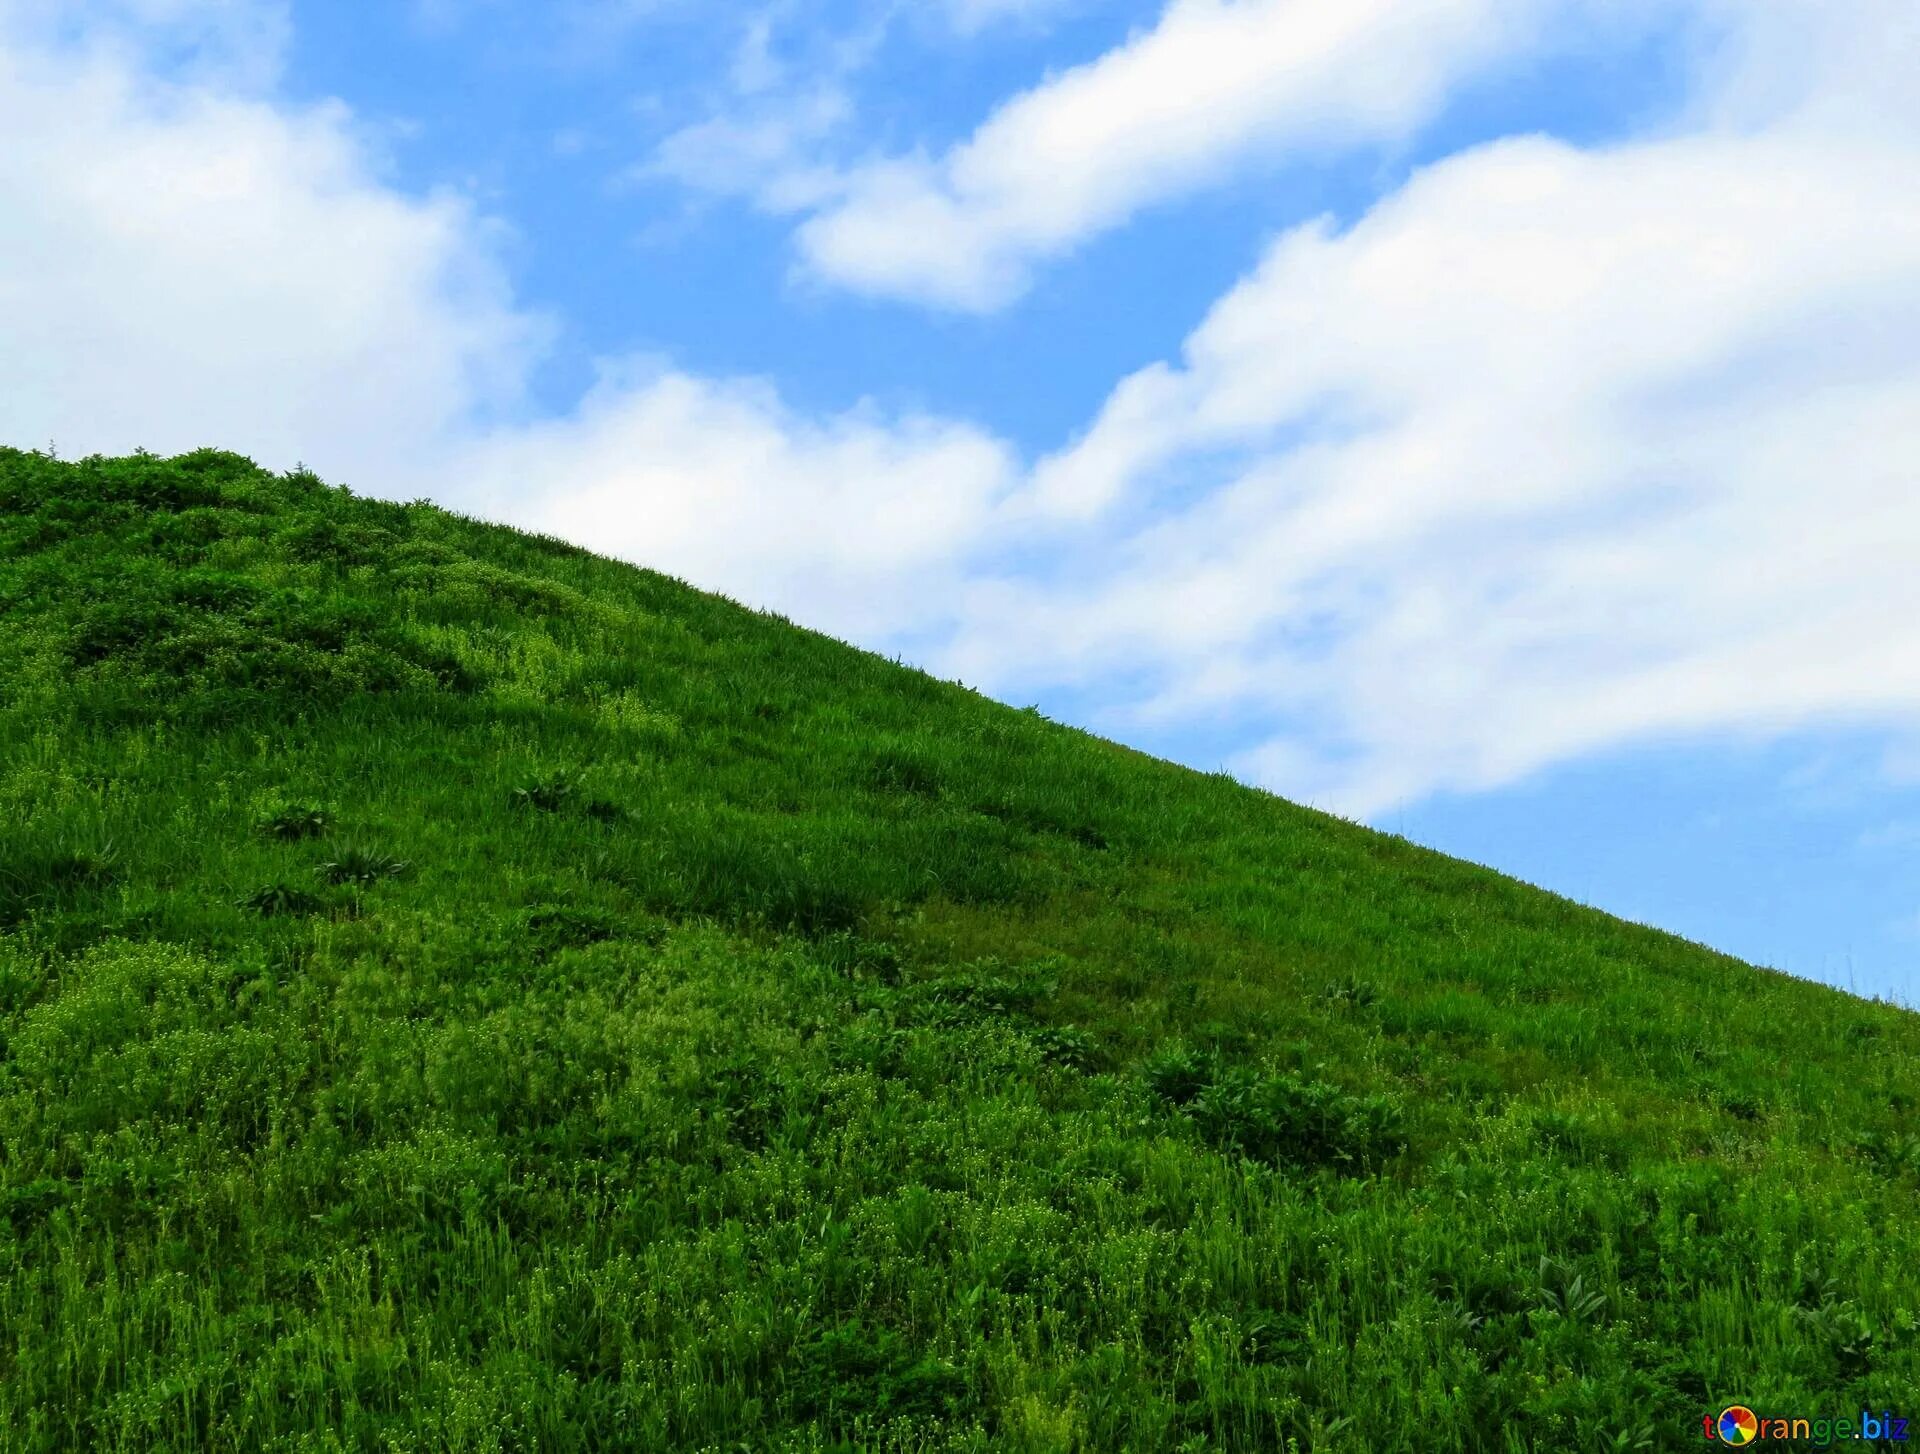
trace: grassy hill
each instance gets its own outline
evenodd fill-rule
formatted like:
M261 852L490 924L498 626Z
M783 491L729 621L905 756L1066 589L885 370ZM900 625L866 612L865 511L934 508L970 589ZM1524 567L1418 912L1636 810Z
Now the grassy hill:
M424 506L376 502L218 452L71 463L0 450L0 1450L1470 1450L1683 1448L1724 1403L1813 1417L1920 1403L1920 1017L1752 967L1240 786L1149 759L644 571Z

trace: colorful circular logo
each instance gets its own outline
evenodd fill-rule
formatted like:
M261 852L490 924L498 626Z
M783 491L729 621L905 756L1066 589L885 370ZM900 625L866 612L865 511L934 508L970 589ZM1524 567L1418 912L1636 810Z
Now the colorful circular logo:
M1758 1432L1758 1420L1752 1411L1744 1406L1735 1405L1724 1410L1719 1417L1717 1425L1718 1435L1723 1442L1732 1445L1744 1445L1754 1440Z

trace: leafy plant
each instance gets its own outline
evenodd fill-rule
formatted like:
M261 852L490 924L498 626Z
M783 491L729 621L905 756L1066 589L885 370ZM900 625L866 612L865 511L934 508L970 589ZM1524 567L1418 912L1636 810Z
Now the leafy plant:
M317 912L324 906L322 900L310 892L284 884L277 883L264 886L237 900L237 905L265 917L299 916Z
M1363 1009L1374 1004L1379 998L1379 988L1373 981L1349 974L1334 981L1323 990L1321 996L1322 1001L1331 1006L1355 1009Z
M1539 1261L1536 1306L1539 1311L1576 1325L1596 1322L1606 1307L1606 1296L1587 1285L1584 1274L1576 1272L1564 1262L1543 1256Z
M1376 1166L1404 1149L1403 1117L1397 1105L1384 1096L1354 1096L1328 1083L1288 1074L1261 1074L1246 1066L1226 1064L1217 1052L1173 1045L1157 1051L1142 1064L1142 1075L1154 1096L1188 1116L1205 1139L1222 1149L1261 1160L1304 1167L1331 1166L1358 1171Z
M930 1353L916 1350L895 1330L856 1319L821 1332L799 1349L789 1396L795 1416L819 1419L829 1429L850 1429L860 1417L947 1416L962 1412L973 1402L969 1381L961 1371Z
M1096 1041L1088 1032L1077 1027L1042 1025L1026 1031L1027 1038L1047 1060L1073 1070L1087 1070L1093 1066L1097 1053Z
M332 814L321 808L306 804L291 804L276 809L262 817L258 824L259 831L267 836L285 841L292 841L323 836L333 824Z
M1192 1093L1187 1113L1203 1136L1221 1149L1263 1161L1306 1167L1328 1166L1353 1171L1369 1170L1404 1150L1403 1118L1398 1106L1384 1096L1353 1096L1328 1083L1287 1074L1263 1075L1244 1067L1222 1067ZM1190 1083L1175 1076L1170 1086L1184 1094Z
M339 850L335 857L317 866L314 872L329 884L367 886L384 879L396 878L406 871L410 864L392 856L359 846L349 845Z
M1149 1057L1142 1067L1143 1078L1154 1095L1176 1107L1188 1107L1215 1080L1220 1070L1218 1057L1211 1052L1194 1050L1177 1045L1162 1048Z
M511 799L516 806L546 812L557 812L571 803L577 791L577 783L563 770L526 780L511 789Z
M561 906L548 906L529 911L523 918L530 939L541 951L550 953L561 949L579 947L615 938L621 928L610 915L598 911Z
M614 822L624 820L628 816L621 806L604 798L585 795L577 776L562 770L524 780L510 791L510 799L516 807L555 814L572 808L597 821Z

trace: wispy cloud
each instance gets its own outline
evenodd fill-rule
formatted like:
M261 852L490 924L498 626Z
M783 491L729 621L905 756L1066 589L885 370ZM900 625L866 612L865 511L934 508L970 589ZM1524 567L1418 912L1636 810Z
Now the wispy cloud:
M115 53L148 74L163 74L232 91L260 92L278 80L291 32L290 0L0 0L0 40L15 48L30 47L50 54Z
M669 132L626 179L666 179L707 195L743 199L761 210L780 215L826 212L842 207L859 184L860 170L846 166L844 156L859 148L859 81L901 34L917 34L923 43L942 49L1014 22L1034 32L1081 0L945 0L932 7L906 4L901 0L863 0L847 15L825 20L817 9L788 0L768 0L740 19L727 85L708 97L702 116Z
M859 164L841 178L840 196L801 224L796 238L805 263L821 278L857 291L970 310L996 309L1023 292L1035 267L1159 203L1216 183L1250 157L1319 154L1359 144L1399 142L1428 121L1460 78L1537 43L1545 20L1587 8L1564 0L1342 0L1171 0L1156 24L1096 59L1060 73L999 105L967 140L940 154L902 156Z

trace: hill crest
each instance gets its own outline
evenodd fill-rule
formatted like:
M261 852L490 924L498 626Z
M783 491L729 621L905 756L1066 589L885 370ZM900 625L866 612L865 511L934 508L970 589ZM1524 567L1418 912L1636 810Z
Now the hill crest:
M1665 1448L1725 1404L1892 1409L1920 1383L1918 1016L1750 966L1225 780L1152 760L645 571L424 505L374 501L218 452L71 463L0 450L0 987L1 1402L22 1448L1486 1449L1512 1443Z

